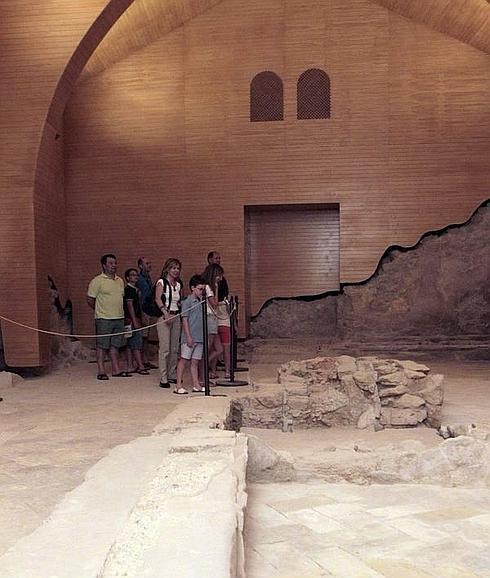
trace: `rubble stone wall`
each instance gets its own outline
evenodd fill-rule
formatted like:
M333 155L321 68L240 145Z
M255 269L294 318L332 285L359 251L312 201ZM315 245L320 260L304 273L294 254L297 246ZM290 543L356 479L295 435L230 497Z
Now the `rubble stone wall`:
M321 357L300 361L291 361L279 367L278 384L255 384L254 393L235 400L241 414L241 425L248 427L286 428L294 426L304 427L353 425L361 429L377 430L386 427L412 427L421 424L436 428L440 426L443 398L443 375L432 374L427 366L411 361L402 361L372 357L355 358L343 355L336 357Z
M383 257L375 274L365 283L343 287L342 293L327 296L314 301L284 300L272 300L251 323L251 336L261 338L316 336L321 337L386 339L392 336L436 336L487 335L490 322L490 267L490 207L488 203L479 209L466 224L425 236L413 249L393 248Z

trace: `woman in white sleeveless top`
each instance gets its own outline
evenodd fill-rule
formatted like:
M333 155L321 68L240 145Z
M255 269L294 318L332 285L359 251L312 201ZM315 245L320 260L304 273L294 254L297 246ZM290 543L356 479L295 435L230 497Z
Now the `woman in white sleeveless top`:
M182 296L183 283L180 279L181 263L178 259L170 258L164 264L160 278L156 283L155 292L155 301L162 314L157 323L157 330L159 341L159 351L160 387L169 389L171 383L176 383L176 369L181 328L180 311L180 303Z

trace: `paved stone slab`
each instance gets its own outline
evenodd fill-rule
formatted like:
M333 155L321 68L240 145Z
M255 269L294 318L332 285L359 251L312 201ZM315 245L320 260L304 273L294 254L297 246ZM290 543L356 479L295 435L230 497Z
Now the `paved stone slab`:
M334 502L306 509L287 512L287 518L295 523L290 530L276 524L277 535L272 539L259 528L254 532L253 549L258 552L267 552L268 560L280 560L284 552L289 548L314 561L329 575L339 578L381 577L390 578L490 578L490 553L486 539L490 517L490 491L453 488L438 488L430 486L377 486L355 487L345 484L335 485L312 483L303 486L305 503L312 497L328 495ZM290 485L294 499L284 499L284 503L301 504L301 484L254 484L248 488L253 509L268 506L271 502L280 503L280 497L288 498ZM433 502L439 505L448 504L453 506L434 510ZM444 515L431 515L441 509ZM251 571L247 578L257 578Z
M90 469L83 484L68 494L56 508L47 521L31 534L23 538L0 559L0 577L5 578L93 578L98 575L114 538L123 526L146 483L150 480L166 452L170 441L168 436L140 438L116 449Z
M361 560L355 556L339 548L326 548L325 550L314 552L309 552L308 556L315 560L322 568L328 570L334 576L338 578L370 578L383 578L383 575L371 568Z

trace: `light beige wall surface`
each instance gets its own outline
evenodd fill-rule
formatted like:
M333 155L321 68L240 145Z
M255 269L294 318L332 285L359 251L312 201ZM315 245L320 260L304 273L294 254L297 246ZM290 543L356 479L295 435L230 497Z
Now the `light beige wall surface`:
M83 303L89 277L98 272L98 256L107 251L116 251L122 269L135 263L137 254L147 254L159 269L167 256L182 257L185 277L204 268L206 251L219 248L232 289L244 299L245 285L244 206L251 204L340 203L340 282L357 282L369 277L389 245L413 246L424 232L467 220L474 208L488 196L489 166L488 95L489 91L488 56L480 51L365 0L342 1L260 0L228 0L102 73L79 85L65 115L68 256L78 266L70 268L70 293L76 304L77 329L86 331L91 328L90 316ZM328 120L296 121L295 87L298 76L309 67L322 68L331 76L332 118ZM249 123L249 82L261 70L273 70L283 78L285 89L285 120L281 122Z

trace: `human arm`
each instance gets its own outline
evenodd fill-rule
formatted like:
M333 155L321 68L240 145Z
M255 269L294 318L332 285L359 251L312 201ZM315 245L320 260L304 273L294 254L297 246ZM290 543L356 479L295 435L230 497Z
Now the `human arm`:
M217 305L217 297L216 297L218 293L217 290L217 283L214 288L212 288L208 285L206 285L206 295L208 303L213 309L215 309Z
M133 299L126 299L127 313L128 311L129 318L134 329L137 329L141 327L141 323L137 316L136 317L133 301Z
M92 310L95 310L96 304L96 298L98 294L99 290L99 277L94 277L89 284L87 294L87 303Z
M190 330L189 322L187 317L182 317L182 325L186 338L186 342L188 347L192 348L194 344Z
M155 288L155 302L160 310L162 311L162 314L166 322L171 317L164 303L163 299L165 298L164 291L164 282L161 279L157 281Z

